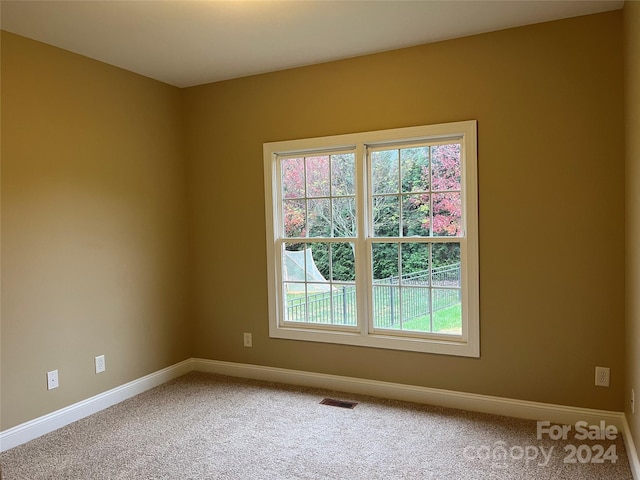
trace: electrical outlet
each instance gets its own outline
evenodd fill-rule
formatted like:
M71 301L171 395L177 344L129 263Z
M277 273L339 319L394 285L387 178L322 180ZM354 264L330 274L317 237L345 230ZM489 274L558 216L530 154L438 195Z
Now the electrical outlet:
M105 371L106 370L105 355L95 356L95 373L97 374Z
M610 369L606 367L595 367L595 385L603 387L609 387L610 381Z
M244 346L247 347L252 347L252 334L250 333L245 333L243 334L244 338Z
M58 370L54 370L54 371L47 372L47 389L50 390L57 388L58 388L59 384L58 375Z
M631 413L634 414L635 412L635 396L634 389L631 389Z

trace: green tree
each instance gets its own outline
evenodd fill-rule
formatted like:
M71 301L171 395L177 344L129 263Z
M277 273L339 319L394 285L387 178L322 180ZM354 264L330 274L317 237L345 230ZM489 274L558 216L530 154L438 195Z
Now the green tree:
M461 214L461 179L460 144L449 144L380 150L371 152L372 219L375 237L420 236L457 236L462 233ZM356 237L355 166L355 154L348 153L282 159L282 169L284 237ZM401 254L397 245L392 243L376 243L373 252L374 278L381 279L397 275L399 258L404 270L416 271L428 268L430 255L433 267L456 263L460 260L459 243L437 243L432 245L431 250L403 244ZM355 270L353 246L349 244L313 243L314 261L325 278L352 282ZM286 245L289 250L300 250L305 244L292 242Z

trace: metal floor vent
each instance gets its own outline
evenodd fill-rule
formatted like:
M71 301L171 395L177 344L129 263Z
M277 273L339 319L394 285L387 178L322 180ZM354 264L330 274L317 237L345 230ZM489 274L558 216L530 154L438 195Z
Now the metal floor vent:
M334 399L329 398L325 398L319 403L321 404L338 407L342 408L353 409L357 404L357 402L353 402Z

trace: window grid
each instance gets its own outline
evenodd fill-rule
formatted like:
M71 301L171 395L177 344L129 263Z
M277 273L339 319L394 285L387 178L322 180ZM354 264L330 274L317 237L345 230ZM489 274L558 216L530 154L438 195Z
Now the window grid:
M369 214L371 229L368 236L399 242L403 239L420 237L419 242L425 245L431 245L430 239L434 237L434 196L449 193L461 194L462 176L460 171L455 176L460 188L438 188L434 179L435 162L433 152L435 148L446 146L451 148L458 158L456 165L460 163L459 152L455 152L459 143L426 142L407 145L401 144L383 148L370 148L367 153L367 168L373 194L370 200ZM388 277L389 287L381 286L381 280L373 278L370 324L371 331L392 331L401 332L408 330L417 335L427 335L435 333L462 334L462 310L456 323L445 332L434 330L434 313L443 302L439 301L448 290L456 294L452 296L446 295L454 305L461 300L459 281L456 288L446 285L438 285L434 278L433 257L432 247L428 246L428 256L424 257L426 274L420 271L421 277L428 276L428 283L417 286L410 284L407 279L411 278L413 283L415 278L409 271L406 276L403 265L404 251L404 243L398 243L397 262L397 284L393 283L395 276ZM394 232L379 232L374 216L376 212L376 204L378 199L393 199L397 206L398 230ZM429 231L416 236L416 231L408 232L408 212L412 200L421 205L426 198L427 202ZM389 180L388 186L378 185L376 180L380 175L376 173L376 169L387 168L397 178ZM378 290L388 290L385 300L387 304L387 311L381 311ZM411 182L411 169L417 166L421 170L417 189L415 177ZM418 161L411 162L411 152L422 154L422 162ZM411 319L422 318L421 327L411 325ZM410 299L418 293L421 298L419 306ZM460 272L460 261L447 270ZM457 232L456 243L463 237L462 232ZM372 262L375 263L375 256L372 252ZM375 272L375 264L370 269ZM378 160L383 166L377 165ZM372 250L376 250L372 243Z
M280 301L270 301L270 307L281 305L270 313L270 334L277 337L473 356L479 355L477 304L477 237L475 219L472 224L473 248L469 258L467 214L478 215L473 199L470 213L467 208L467 195L475 196L475 121L455 124L404 129L270 144L265 144L265 184L267 196L267 217L271 205L279 232L274 238L279 266L274 269L270 259L270 277L276 280L275 289L281 291ZM398 327L381 326L375 322L375 245L397 245L395 276L388 277L398 313ZM297 243L303 251L315 249L323 243L328 253L323 269L324 282L305 278L303 282L286 282L277 271L284 269L285 244ZM304 297L308 300L317 285L326 287L331 322L315 324L307 309L301 322L292 322L286 315L286 284L304 284ZM394 191L376 192L371 156L375 152L393 152L395 166ZM458 331L438 330L435 317L439 299L452 293L460 300ZM280 161L301 157L305 169L302 195L286 196ZM405 150L425 148L427 168L421 181L427 185L418 188L404 177ZM375 198L396 199L394 234L378 235L374 213ZM353 155L354 170L349 194L337 191L334 181L334 157L346 152ZM433 148L459 146L459 172L450 179L434 180L437 167L446 173L448 158L441 157L442 165L437 166ZM332 251L340 244L348 243L353 250L353 282L336 277L337 264ZM327 157L328 183L326 191L310 190L311 173L308 158ZM303 201L303 226L298 235L288 235L285 201ZM419 261L405 264L405 252L414 244L428 245L427 278L418 270ZM409 301L414 297L421 297L428 310L427 320L419 328L412 324ZM350 218L349 237L337 227L341 212L339 202L345 199L351 202L348 207L358 213ZM358 289L358 298L351 311L346 308L344 288ZM379 145L363 137L369 135L399 135L392 147L387 140ZM328 149L332 140L359 139L347 150ZM459 272L455 283L445 283L441 266ZM411 139L411 134L417 131L455 130L459 133L448 132ZM470 193L465 186L468 181L465 162L467 154L473 161ZM428 215L422 212L409 219L411 206L425 204ZM407 230L409 222L429 230L418 235ZM319 211L323 214L322 225L313 225ZM295 150L297 145L308 147L309 143L318 145L314 148ZM352 333L345 337L334 334L347 330ZM347 322L347 309L354 319L353 324ZM271 176L272 165L276 165L277 177ZM404 143L400 134L405 132L409 140ZM436 202L445 200L445 207L437 207ZM270 147L285 145L280 152ZM454 220L447 223L446 216L450 214ZM271 192L272 177L276 195ZM457 248L455 255L445 252ZM420 201L411 205L412 197ZM305 272L309 261L305 255ZM438 214L440 225L435 223Z

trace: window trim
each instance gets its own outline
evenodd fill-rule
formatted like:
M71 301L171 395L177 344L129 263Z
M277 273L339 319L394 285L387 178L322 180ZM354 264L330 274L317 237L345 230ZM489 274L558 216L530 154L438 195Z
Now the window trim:
M263 144L269 318L269 336L273 338L320 342L470 357L480 357L479 299L478 212L477 163L477 122L472 120L458 122L294 140L271 142ZM366 313L369 309L369 295L366 291L366 301L358 300L358 326L354 329L340 329L330 330L308 325L300 326L280 325L279 316L283 306L282 286L276 266L280 256L275 247L279 239L279 193L275 187L280 182L276 159L278 155L317 153L321 151L331 152L344 149L356 149L356 170L355 181L357 210L364 213L363 202L368 202L368 192L362 190L367 186L366 177L367 173L361 164L369 146L399 145L414 142L458 139L461 143L463 214L466 247L461 249L461 275L463 315L462 328L462 337L454 340L441 337L435 338L414 337L407 335L389 335L369 331L371 320ZM366 243L380 238L376 237L369 238L365 215L358 215L358 242ZM356 258L356 276L368 277L366 262L368 254L367 248L359 248L358 253L365 258Z

